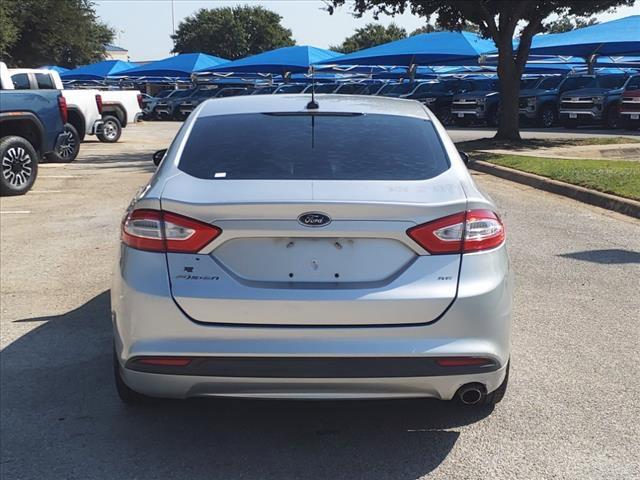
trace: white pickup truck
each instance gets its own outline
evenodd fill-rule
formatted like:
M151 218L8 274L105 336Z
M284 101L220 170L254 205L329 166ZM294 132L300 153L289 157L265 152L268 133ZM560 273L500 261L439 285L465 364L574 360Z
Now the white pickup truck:
M12 80L17 89L56 89L61 91L67 103L68 111L68 122L73 127L68 129L72 137L75 129L75 137L79 143L88 135L96 135L101 142L113 143L119 140L123 128L129 124L139 121L142 116L142 99L139 91L129 90L66 89L57 71L43 69L9 69ZM55 154L50 160L57 161L72 161L76 155L66 155L66 158L55 158ZM64 157L64 152L59 153Z

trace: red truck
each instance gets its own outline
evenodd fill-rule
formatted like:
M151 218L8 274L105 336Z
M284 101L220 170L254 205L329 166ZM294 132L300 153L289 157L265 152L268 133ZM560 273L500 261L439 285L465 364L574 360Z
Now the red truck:
M620 123L622 127L630 129L636 129L640 128L640 75L638 75L633 77L629 80L623 93L620 108Z

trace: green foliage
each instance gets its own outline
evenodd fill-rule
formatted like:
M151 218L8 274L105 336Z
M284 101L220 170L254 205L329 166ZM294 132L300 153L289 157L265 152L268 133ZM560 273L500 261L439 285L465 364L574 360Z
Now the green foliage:
M412 36L425 33L429 33L447 30L440 26L431 24L432 23L427 23L426 25L415 30L410 33L410 36ZM479 34L481 33L478 26L470 23L466 23L462 30Z
M180 23L175 35L172 35L175 53L185 53L202 52L233 60L281 47L296 45L291 31L280 24L281 16L260 6L239 6L213 9L201 9L192 16L188 17Z
M545 25L545 28L548 33L562 33L574 30L574 29L581 28L588 26L594 25L599 23L595 17L589 19L577 17L561 17L554 21L549 23Z
M341 53L348 53L405 38L407 37L407 33L405 29L400 27L393 23L386 27L379 24L370 23L361 28L357 29L353 35L345 39L340 46L331 46L330 49Z
M9 56L9 52L11 48L16 42L18 38L18 31L13 16L14 4L10 1L0 1L0 58L5 58Z
M4 8L12 12L13 24L16 30L17 39L7 47L7 53L12 63L19 66L32 67L50 63L68 67L95 62L104 59L105 45L111 42L114 35L112 29L98 20L91 0L0 0ZM3 23L3 33L5 28Z

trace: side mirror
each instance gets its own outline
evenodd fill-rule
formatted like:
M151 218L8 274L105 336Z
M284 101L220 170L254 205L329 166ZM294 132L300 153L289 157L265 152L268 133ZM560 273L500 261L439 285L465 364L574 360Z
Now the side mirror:
M467 153L462 151L458 151L459 154L465 165L470 165L468 164L472 161Z
M162 149L153 153L152 157L153 159L153 163L157 166L159 165L166 154L167 150L168 149Z

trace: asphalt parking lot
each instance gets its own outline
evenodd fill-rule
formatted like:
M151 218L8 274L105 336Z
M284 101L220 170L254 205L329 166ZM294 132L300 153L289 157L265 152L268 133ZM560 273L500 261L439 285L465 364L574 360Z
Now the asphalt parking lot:
M493 412L464 410L432 400L381 402L302 402L221 400L166 402L144 409L127 409L117 398L112 381L109 306L110 277L117 249L119 220L132 196L154 170L150 153L168 145L180 124L159 122L128 127L117 145L90 142L84 143L78 161L68 165L42 165L34 190L25 196L0 200L1 322L1 477L5 479L205 479L371 478L400 480L425 477L447 479L640 479L637 442L640 431L640 305L637 292L640 275L640 221L486 175L476 175L477 182L495 199L506 222L516 283L511 380L506 398ZM454 141L490 133L452 129Z

